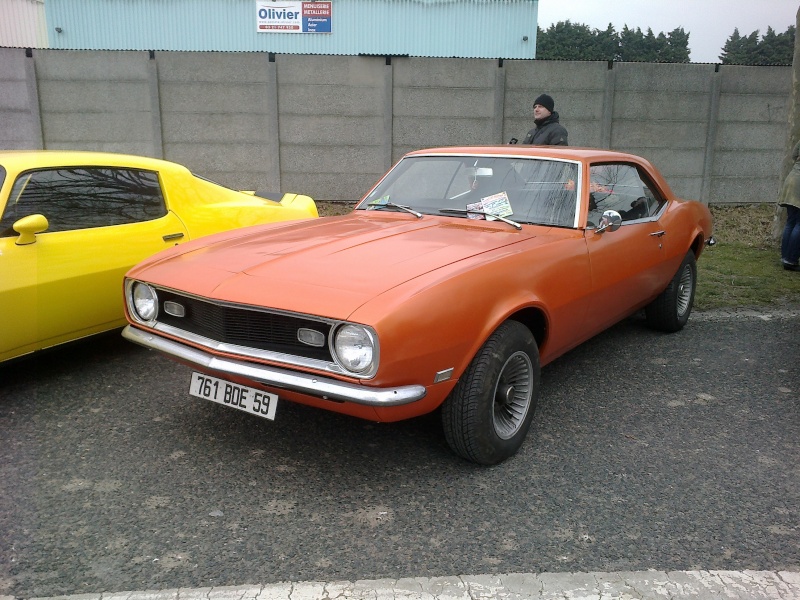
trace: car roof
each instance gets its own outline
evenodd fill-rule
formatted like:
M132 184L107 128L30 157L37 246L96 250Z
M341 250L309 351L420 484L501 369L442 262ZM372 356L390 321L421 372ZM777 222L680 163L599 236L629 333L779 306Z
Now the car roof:
M618 161L622 160L650 164L647 160L639 156L623 152L596 148L557 146L535 146L515 144L506 144L493 146L463 146L441 147L422 149L410 152L405 156L415 156L439 154L476 155L500 155L549 158L594 162L601 161Z
M180 165L167 161L143 156L104 152L65 150L0 150L0 164L8 170L19 171L30 169L64 166L110 166L129 167L153 170L186 169Z

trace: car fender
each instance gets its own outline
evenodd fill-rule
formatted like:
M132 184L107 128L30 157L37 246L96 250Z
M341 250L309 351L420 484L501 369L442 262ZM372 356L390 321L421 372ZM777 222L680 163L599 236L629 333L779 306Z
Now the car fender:
M400 385L416 383L428 386L443 376L442 372L451 372L451 388L490 335L508 318L520 318L526 324L539 323L537 335L544 359L558 355L570 339L584 327L591 282L585 243L581 232L572 232L565 237L532 251L542 260L533 260L528 242L470 259L421 276L380 296L353 313L350 320L372 325L378 333L381 346L381 366L375 378L365 385Z

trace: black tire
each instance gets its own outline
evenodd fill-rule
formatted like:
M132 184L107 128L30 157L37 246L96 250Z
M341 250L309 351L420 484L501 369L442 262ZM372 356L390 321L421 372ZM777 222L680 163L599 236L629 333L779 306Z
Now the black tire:
M467 460L484 465L497 464L515 454L527 435L538 400L540 368L538 347L530 331L518 321L505 321L488 339L473 359L442 407L442 421L445 438L454 452Z
M697 277L697 271L694 253L690 250L686 255L674 277L664 291L646 307L645 311L648 325L654 329L670 333L680 331L688 321L692 308L696 289Z

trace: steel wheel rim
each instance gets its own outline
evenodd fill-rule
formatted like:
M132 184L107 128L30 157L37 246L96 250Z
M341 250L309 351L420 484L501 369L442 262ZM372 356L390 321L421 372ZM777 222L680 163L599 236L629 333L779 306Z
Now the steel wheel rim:
M515 353L507 359L500 372L494 392L493 411L493 423L496 434L502 439L507 440L514 436L520 429L530 408L533 389L533 367L529 356L523 350Z
M682 273L678 284L677 299L677 306L678 316L682 317L688 311L690 301L692 296L693 284L693 277L692 270L690 265L686 265Z

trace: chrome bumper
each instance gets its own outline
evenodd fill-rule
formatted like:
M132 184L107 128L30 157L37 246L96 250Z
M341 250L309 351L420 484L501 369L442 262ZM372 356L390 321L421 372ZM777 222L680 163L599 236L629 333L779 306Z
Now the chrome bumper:
M300 373L261 364L249 363L226 358L220 358L205 352L133 327L129 325L123 330L122 335L127 340L217 373L244 377L271 387L291 391L326 400L341 401L376 407L387 407L403 405L420 400L427 394L423 385L414 385L391 388L373 388L322 377Z

